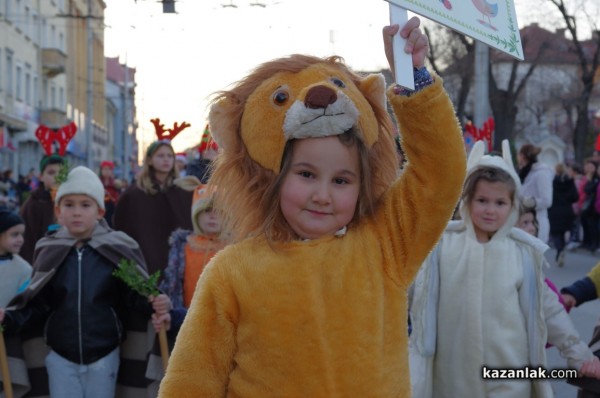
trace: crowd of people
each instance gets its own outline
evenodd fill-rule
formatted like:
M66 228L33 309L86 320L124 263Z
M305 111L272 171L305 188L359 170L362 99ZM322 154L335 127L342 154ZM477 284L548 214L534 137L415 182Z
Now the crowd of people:
M477 142L466 158L461 130L441 78L423 66L430 45L413 17L402 28L394 24L383 29L384 48L393 71L392 36L403 36L414 67L415 91L396 86L386 90L381 76L358 76L340 59L294 55L265 63L216 98L209 117L215 140L203 136L198 160L175 152L170 141L158 139L147 148L139 175L129 184L114 178L115 163L106 160L94 171L82 166L69 169L63 157L53 153L41 159L38 171L14 181L10 169L2 174L0 218L0 321L8 346L16 396L87 397L281 396L472 397L553 397L547 379L489 380L482 377L482 365L497 370L547 366L545 350L554 345L566 360L566 365L600 385L600 360L581 338L567 311L597 297L596 286L600 286L600 266L562 290L544 276L548 244L556 248L556 262L563 266L565 251L578 246L594 252L599 246L600 174L595 158L586 160L583 167L559 165L553 170L538 159L541 149L528 143L519 148L515 161L505 140L501 155L485 154L483 142ZM163 347L152 335L168 331L172 354L165 369L151 364ZM398 127L386 111L391 105Z

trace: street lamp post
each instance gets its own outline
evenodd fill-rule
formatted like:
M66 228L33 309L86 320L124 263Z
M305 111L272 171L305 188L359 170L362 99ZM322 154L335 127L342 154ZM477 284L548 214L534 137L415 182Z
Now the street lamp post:
M93 40L92 17L92 0L88 0L88 12L86 24L87 32L87 108L85 121L86 141L87 146L86 150L87 164L88 168L93 169L94 162L93 161L93 133L92 131L93 125L92 121L93 117Z

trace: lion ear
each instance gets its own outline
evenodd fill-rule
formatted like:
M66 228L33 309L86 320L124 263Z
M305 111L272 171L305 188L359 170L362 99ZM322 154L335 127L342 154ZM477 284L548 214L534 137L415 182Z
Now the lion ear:
M372 74L368 75L361 80L359 84L359 88L362 93L371 103L378 104L384 109L386 109L385 80L383 74L379 73L377 74Z
M211 106L211 107L208 117L212 137L220 148L231 148L237 136L236 131L236 118L232 118L231 116L235 106L231 99L222 99Z

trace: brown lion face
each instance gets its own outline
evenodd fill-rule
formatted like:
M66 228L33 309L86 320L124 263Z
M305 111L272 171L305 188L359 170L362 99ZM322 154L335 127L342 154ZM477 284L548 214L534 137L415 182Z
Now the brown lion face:
M263 167L279 174L281 160L286 140L339 135L354 126L358 127L362 139L369 148L377 141L378 125L374 112L366 97L385 105L385 83L381 75L372 75L357 82L342 69L320 62L296 73L288 72L279 72L262 82L247 99L240 125L240 136L251 157Z
M352 128L367 149L364 159L369 165L359 203L361 215L369 213L396 177L398 161L393 140L394 126L386 108L385 83L382 75L370 75L363 78L352 72L339 57L320 58L297 54L263 63L228 90L217 93L210 111L209 120L212 135L220 148L209 184L219 187L214 205L225 215L226 229L233 240L264 234L270 239L293 239L287 224L281 221L277 189L283 154L287 140L338 135Z

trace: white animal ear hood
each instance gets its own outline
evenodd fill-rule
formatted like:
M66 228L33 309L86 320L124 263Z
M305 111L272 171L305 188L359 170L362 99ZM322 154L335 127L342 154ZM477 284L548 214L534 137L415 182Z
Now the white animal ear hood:
M502 156L485 155L485 145L483 141L477 141L470 152L467 162L467 178L477 169L483 167L494 167L505 171L511 176L515 184L515 188L514 199L512 205L513 209L506 224L501 229L501 231L509 231L517 222L519 209L518 205L521 189L521 184L520 179L515 169L508 140L502 140ZM467 228L472 228L472 224L469 213L467 204L463 201L460 206L460 214Z
M477 141L470 152L467 162L467 177L473 173L477 168L487 166L501 169L507 172L513 179L516 185L516 198L521 191L521 184L520 179L514 167L510 147L508 140L502 140L502 156L484 155L485 145L483 141Z

